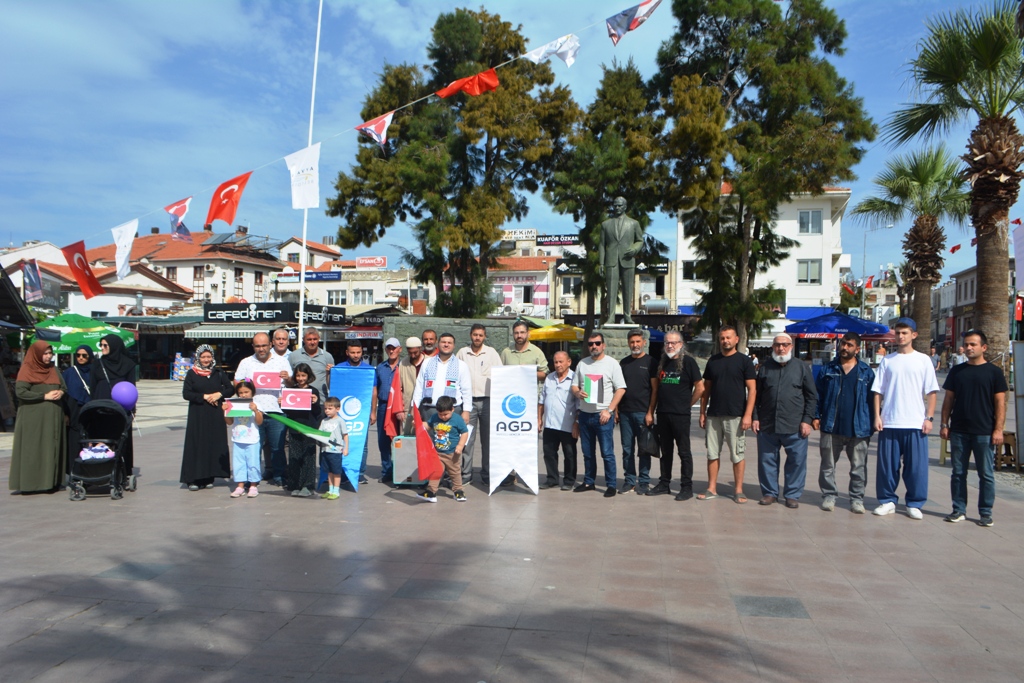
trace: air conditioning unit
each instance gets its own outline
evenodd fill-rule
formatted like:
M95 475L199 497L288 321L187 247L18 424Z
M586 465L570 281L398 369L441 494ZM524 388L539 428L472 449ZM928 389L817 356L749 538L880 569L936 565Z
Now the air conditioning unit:
M211 263L206 263L204 269L207 272L214 272L215 268L215 265Z
M212 293L210 292L205 292L204 297L204 299L208 301L212 299Z
M156 265L155 265L150 269L154 272L158 274L163 272L163 267Z
M570 297L561 297L559 301L560 306L566 307L570 307L574 300Z

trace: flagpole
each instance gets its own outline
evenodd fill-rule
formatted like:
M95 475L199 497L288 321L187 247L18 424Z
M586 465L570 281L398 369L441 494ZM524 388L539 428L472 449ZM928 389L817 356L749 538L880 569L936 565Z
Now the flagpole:
M302 238L300 262L299 313L298 328L298 344L301 349L303 342L304 315L305 309L305 289L307 256L308 208L303 208ZM319 5L316 36L311 94L311 99L308 130L307 147L312 145L316 85L322 16L323 0L319 0Z

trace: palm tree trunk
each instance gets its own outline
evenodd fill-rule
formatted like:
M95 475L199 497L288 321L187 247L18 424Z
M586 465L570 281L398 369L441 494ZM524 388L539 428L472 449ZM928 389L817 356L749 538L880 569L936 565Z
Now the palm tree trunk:
M994 229L978 234L977 255L977 287L975 327L985 332L988 338L987 360L998 365L1008 372L1009 302L1008 210L1000 208L995 211L987 224Z
M912 286L912 301L911 310L918 332L918 336L913 345L914 349L928 355L930 350L931 342L931 291L933 283L921 279L907 284Z

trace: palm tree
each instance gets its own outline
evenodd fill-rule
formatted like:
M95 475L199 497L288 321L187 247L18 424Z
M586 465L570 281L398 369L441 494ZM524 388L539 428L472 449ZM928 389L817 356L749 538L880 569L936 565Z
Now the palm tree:
M1004 366L1009 338L1008 248L1009 210L1016 201L1022 176L1020 169L1024 158L1024 139L1012 118L1024 102L1023 40L1016 34L1016 0L999 0L987 10L960 9L927 22L928 34L920 43L918 56L910 62L910 76L920 100L896 112L887 123L885 135L890 143L902 144L919 135L927 138L948 133L957 125L977 119L963 158L967 165L962 177L970 183L970 215L977 239L977 324L989 337L989 358Z
M965 190L958 161L941 145L888 160L885 168L873 181L879 190L879 195L866 198L853 208L850 215L862 217L870 224L880 226L898 222L908 216L913 217L913 224L902 242L907 263L901 268L903 278L912 291L912 315L920 332L915 348L927 353L931 339L924 331L930 329L932 287L941 281L941 270L944 264L945 234L939 222L945 218L961 226L969 213L969 195Z

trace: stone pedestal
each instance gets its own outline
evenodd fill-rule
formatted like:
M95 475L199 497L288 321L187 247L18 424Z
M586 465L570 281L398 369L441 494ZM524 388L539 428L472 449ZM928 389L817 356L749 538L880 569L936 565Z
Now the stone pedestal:
M605 339L605 354L617 360L620 360L630 355L630 350L628 344L628 335L629 331L637 328L637 325L615 324L605 325L595 331L603 334ZM649 331L643 329L646 345L645 350L649 349ZM582 350L586 354L588 350L586 347Z

